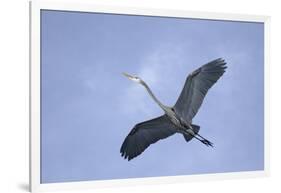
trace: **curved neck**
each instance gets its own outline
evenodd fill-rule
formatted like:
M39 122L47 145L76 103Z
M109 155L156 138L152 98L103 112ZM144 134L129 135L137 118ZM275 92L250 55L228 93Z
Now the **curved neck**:
M144 81L141 81L141 84L145 87L149 94L158 105L165 111L165 107L155 96L152 92L150 88L148 86Z

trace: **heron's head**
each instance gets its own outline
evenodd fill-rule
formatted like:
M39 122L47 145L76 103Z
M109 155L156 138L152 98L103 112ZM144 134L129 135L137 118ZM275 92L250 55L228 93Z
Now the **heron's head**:
M123 75L127 77L128 79L138 83L142 83L142 81L139 77L127 74L128 73L123 72Z

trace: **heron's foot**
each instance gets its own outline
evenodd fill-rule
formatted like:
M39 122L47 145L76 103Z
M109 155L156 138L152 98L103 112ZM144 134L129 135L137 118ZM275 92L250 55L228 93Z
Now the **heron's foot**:
M213 143L209 141L206 139L200 141L207 146L209 146L213 147Z

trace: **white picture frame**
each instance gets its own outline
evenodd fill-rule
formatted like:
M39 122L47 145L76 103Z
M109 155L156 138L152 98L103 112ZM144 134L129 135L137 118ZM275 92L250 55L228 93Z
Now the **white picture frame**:
M194 12L183 10L174 10L154 9L114 6L106 6L95 4L91 4L76 2L67 2L35 1L31 1L30 4L30 191L35 192L59 190L90 188L114 187L138 185L159 184L173 183L208 180L229 179L254 177L269 176L269 111L269 65L270 61L269 46L270 32L269 28L270 24L270 17L266 16L220 13ZM217 20L255 22L260 22L264 23L264 76L264 94L265 98L264 111L265 119L264 132L264 171L256 171L214 174L191 175L185 176L153 177L146 178L128 179L117 180L95 181L72 182L62 183L55 183L41 184L40 181L40 9L54 10L75 11L85 12L108 13L135 15L158 16L163 16L185 18L191 18Z

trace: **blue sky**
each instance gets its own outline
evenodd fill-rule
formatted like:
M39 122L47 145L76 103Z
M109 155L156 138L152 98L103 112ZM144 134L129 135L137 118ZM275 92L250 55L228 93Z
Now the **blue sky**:
M41 153L41 183L132 178L141 177L163 176L263 170L264 164L263 130L264 120L263 96L264 25L259 23L202 20L118 15L52 11L43 10L41 14ZM200 134L214 143L215 148L208 148L196 140L186 143L182 135L176 134L149 147L143 154L129 162L120 157L119 149L124 139L135 124L162 115L162 111L153 101L142 87L126 79L121 73L126 72L140 76L149 86L162 103L172 106L176 102L188 74L205 63L222 56L227 62L228 68L225 74L209 92L193 122L201 126Z

